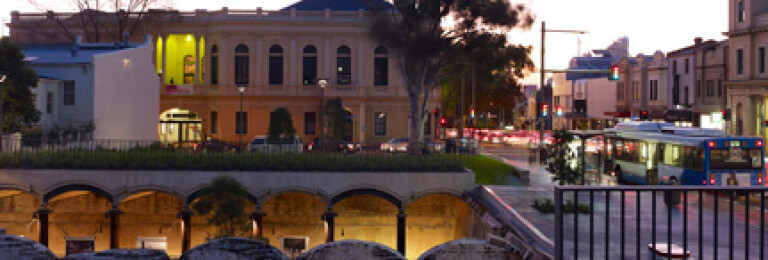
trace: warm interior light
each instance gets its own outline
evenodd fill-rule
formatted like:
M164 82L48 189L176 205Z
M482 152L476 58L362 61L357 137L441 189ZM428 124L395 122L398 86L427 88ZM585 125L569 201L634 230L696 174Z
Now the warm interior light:
M714 141L709 141L708 144L709 147L712 148L716 146L716 142Z
M763 141L761 140L757 140L755 143L755 144L757 147L761 147L763 145Z

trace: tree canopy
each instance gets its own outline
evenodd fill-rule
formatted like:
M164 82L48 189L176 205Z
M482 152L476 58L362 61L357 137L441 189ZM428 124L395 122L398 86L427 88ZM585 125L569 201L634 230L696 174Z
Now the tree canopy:
M226 237L235 236L239 230L241 230L247 220L247 214L245 210L247 203L248 190L238 181L230 176L220 176L213 179L212 183L201 190L199 199L192 204L192 208L198 215L209 215L208 224L219 227L219 231L216 237Z
M270 123L268 129L268 139L272 140L285 139L292 139L295 135L296 131L294 127L291 115L288 109L284 107L280 107L270 113Z
M394 9L386 11L382 10L375 12L375 17L370 29L373 36L378 42L396 51L399 69L405 81L405 86L409 99L409 138L411 148L418 147L423 131L424 121L428 112L427 103L431 93L442 75L448 75L451 64L468 64L473 67L472 59L480 60L490 65L478 69L501 75L508 73L522 73L522 69L530 65L529 55L530 49L524 48L513 48L505 49L500 53L510 58L505 61L496 58L497 52L487 47L494 44L503 43L505 47L507 40L504 34L509 30L517 27L528 28L534 19L523 5L513 5L505 0L393 0ZM442 22L450 16L455 23L451 26L447 26ZM503 66L495 65L495 61L504 62ZM421 149L408 149L415 152Z
M0 40L0 74L6 75L5 79L0 85L2 89L2 118L1 118L3 133L9 133L21 131L24 126L27 126L38 122L40 118L40 113L35 106L35 97L30 88L36 87L38 78L35 72L23 61L24 57L19 47L10 42L8 38L4 38Z

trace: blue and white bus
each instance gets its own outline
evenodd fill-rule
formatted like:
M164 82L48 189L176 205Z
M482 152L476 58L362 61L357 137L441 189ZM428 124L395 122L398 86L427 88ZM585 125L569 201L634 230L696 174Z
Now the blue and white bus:
M764 181L764 159L763 139L756 137L741 137L727 136L720 130L678 127L668 123L648 122L626 122L618 124L615 128L605 130L605 137L607 141L609 165L614 171L620 181L638 184L668 184L701 185L733 185L737 186L762 185Z

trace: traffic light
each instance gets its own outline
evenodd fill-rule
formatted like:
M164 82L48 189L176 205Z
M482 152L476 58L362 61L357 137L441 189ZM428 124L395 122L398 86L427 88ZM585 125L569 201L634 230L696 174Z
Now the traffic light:
M723 110L722 111L722 119L726 121L729 121L730 119L730 109L725 109Z
M641 111L640 112L640 120L647 120L648 118L648 111L644 110L643 110Z
M609 80L613 81L617 81L620 80L620 71L619 66L615 65L611 67L611 69L609 79Z
M440 125L443 127L447 126L446 125L446 118L442 117L440 119Z
M548 115L548 104L546 103L542 103L541 108L541 114L542 112L541 116L543 117L547 117Z
M563 116L563 111L562 106L556 106L556 116L561 117Z
M762 123L762 127L768 127L768 120L763 120Z
M475 118L475 110L476 109L472 108L470 110L470 118Z

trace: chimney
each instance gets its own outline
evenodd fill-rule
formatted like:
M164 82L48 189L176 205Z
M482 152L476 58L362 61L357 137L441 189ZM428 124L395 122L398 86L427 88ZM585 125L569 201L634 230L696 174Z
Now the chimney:
M78 35L77 34L74 38L74 44L77 48L78 47L82 45L82 36Z
M694 39L695 45L698 45L702 43L703 41L704 40L700 37L697 37Z

